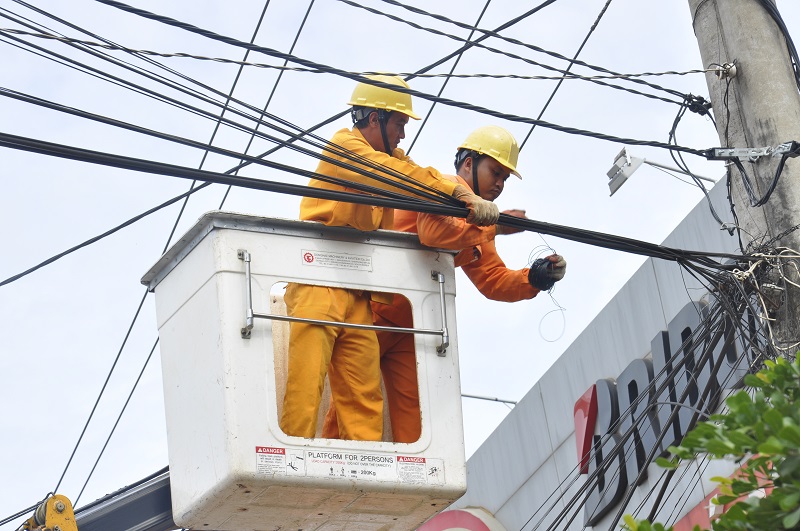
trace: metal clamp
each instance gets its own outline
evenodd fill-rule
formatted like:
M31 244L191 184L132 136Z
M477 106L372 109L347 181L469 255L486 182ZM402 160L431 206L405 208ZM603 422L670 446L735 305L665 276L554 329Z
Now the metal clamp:
M791 157L795 157L800 155L800 144L795 141L790 141L774 146L769 146L757 148L713 148L706 151L705 155L708 160L715 160L744 159L755 162L762 157L767 156L776 156L785 155Z
M450 344L447 326L444 286L445 278L442 273L435 271L430 272L432 279L438 281L441 309L442 329L438 330L418 328L409 328L359 324L336 321L321 320L272 314L255 313L253 310L251 268L251 254L246 250L240 248L237 252L237 257L244 261L246 286L245 297L246 308L245 325L241 330L242 339L249 339L256 318L288 322L299 322L324 326L337 326L357 329L431 335L438 335L442 337L442 342L437 348L437 354L445 357L447 348Z

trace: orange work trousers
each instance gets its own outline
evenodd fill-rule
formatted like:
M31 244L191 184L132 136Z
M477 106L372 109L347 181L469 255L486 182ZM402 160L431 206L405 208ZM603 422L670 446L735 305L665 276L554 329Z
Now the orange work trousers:
M289 435L311 438L315 436L319 408L326 374L329 378L332 398L340 407L338 429L343 439L378 441L382 439L383 419L383 400L380 384L380 367L378 342L374 331L291 322L290 329L287 384L280 424L281 429ZM290 283L286 288L285 299L288 316L362 324L372 324L369 293L361 291Z
M413 334L379 331L377 335L380 351L380 366L386 391L390 419L394 442L412 443L418 440L421 433L421 414L419 400L416 357ZM409 328L413 326L413 321L410 304L406 298L396 294L391 305L372 302L373 320L376 325ZM336 419L345 411L334 398L326 415L321 436L328 438L340 438L339 423Z

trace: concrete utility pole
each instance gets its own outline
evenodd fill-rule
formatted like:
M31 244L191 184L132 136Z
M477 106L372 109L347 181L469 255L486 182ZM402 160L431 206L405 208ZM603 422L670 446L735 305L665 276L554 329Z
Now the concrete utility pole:
M689 0L693 26L698 42L704 67L736 62L736 75L731 79L726 102L727 81L711 73L705 74L722 147L757 147L774 146L791 140L800 141L800 98L784 36L759 0ZM788 159L776 189L765 206L751 208L738 171L733 165L727 168L733 184L732 196L738 216L744 245L763 243L800 224L800 158ZM777 332L779 340L787 341L800 336L800 290L789 285L784 304L777 315L778 321ZM756 185L756 195L761 196L771 183L779 161L778 157L762 157L757 163L744 162L745 169ZM796 230L771 245L800 249L800 230ZM793 271L793 279L797 281L797 272Z

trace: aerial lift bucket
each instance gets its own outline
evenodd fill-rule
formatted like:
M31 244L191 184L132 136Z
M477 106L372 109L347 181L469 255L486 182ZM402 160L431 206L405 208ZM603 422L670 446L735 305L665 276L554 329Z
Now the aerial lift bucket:
M214 212L205 215L144 275L142 282L155 292L166 412L173 519L177 525L194 529L227 530L368 530L413 529L461 496L467 488L455 319L455 283L452 253L421 247L414 235L387 231L365 232L307 222ZM412 308L423 434L413 443L376 442L294 437L284 434L278 424L285 388L288 327L280 289L285 281L399 294L407 298Z

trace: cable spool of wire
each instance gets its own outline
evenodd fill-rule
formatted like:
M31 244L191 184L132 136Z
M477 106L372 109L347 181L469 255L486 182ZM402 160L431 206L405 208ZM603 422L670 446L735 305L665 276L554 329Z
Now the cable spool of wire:
M532 264L529 270L528 277L530 284L541 291L547 291L551 289L555 283L555 279L549 274L552 266L552 262L545 258L537 258Z

